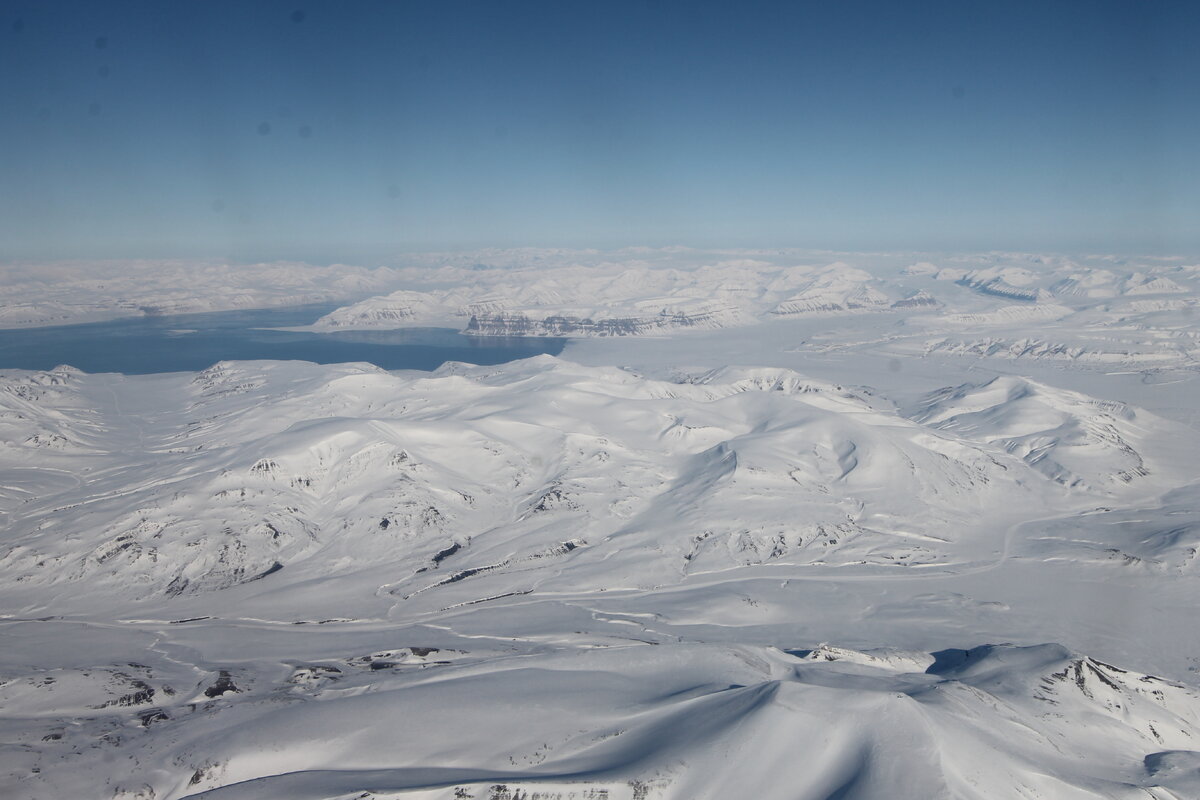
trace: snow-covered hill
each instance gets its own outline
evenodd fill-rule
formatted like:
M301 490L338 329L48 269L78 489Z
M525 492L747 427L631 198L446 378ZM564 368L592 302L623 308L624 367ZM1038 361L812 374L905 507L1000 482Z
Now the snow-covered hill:
M407 378L364 366L323 367L270 363L221 364L190 379L161 377L156 409L130 428L122 392L110 379L65 370L10 378L3 386L9 412L11 466L35 463L53 476L71 475L89 501L57 500L54 491L6 511L15 518L0 560L9 577L0 595L38 612L78 610L91 594L136 601L208 591L268 579L277 586L322 576L333 562L344 572L395 561L389 595L415 598L463 576L510 591L527 590L529 563L570 556L572 584L606 585L619 563L622 585L650 587L672 577L757 563L922 566L977 562L1026 510L1093 503L1151 475L1141 449L1146 438L1187 436L1164 421L1017 380L949 390L929 400L912 421L855 393L782 370L723 370L673 383L649 380L612 368L583 368L546 356L501 369L459 368L433 378ZM87 586L49 602L41 591L70 583ZM1154 471L1159 486L1171 485L1170 470ZM171 408L186 408L186 421L172 421Z
M656 647L632 646L487 659L478 654L414 647L295 666L276 687L259 687L229 673L196 681L194 708L172 702L141 714L148 722L127 733L130 771L118 781L118 796L155 796L286 800L353 797L514 798L919 797L1191 797L1199 784L1200 695L1177 684L1118 668L1052 645L1028 647L993 646L928 654L822 648L786 652L775 648L669 644ZM60 751L81 746L79 731L67 730L54 742ZM151 784L141 765L177 763ZM144 682L151 693L157 679L129 669L124 679ZM100 752L84 750L81 760L98 765Z
M915 419L943 431L953 430L965 438L999 444L1008 452L1017 455L1052 479L1069 486L1116 490L1123 484L1133 485L1156 469L1144 454L1174 453L1169 470L1187 461L1186 453L1178 452L1168 425L1148 414L1121 403L1100 401L1078 393L1055 389L1027 379L1005 376L981 386L971 385L945 389L934 394L912 412Z
M0 327L63 324L120 317L323 302L345 298L365 298L333 310L303 329L323 333L433 326L456 329L477 337L543 336L582 339L704 337L706 333L756 327L767 337L788 330L797 341L818 348L870 348L887 356L915 354L1070 364L1075 368L1190 369L1200 362L1200 341L1191 322L1200 301L1200 267L1177 257L1060 256L1023 253L839 253L799 250L708 250L633 247L610 251L519 248L451 253L410 253L381 268L292 264L235 265L192 261L38 265L12 264L0 269ZM844 321L863 331L863 342L842 333L827 342L822 327L845 328Z
M896 295L916 295L894 303L879 279L863 269L841 261L809 266L785 262L742 259L688 265L688 269L604 264L588 267L573 265L528 274L520 272L474 273L469 282L449 289L433 289L421 292L401 291L340 308L317 321L311 329L319 331L405 327L410 325L457 324L470 334L492 336L634 336L747 325L782 316L833 315L934 306L937 300L925 294L896 290Z
M434 374L385 372L370 366L228 361L196 375L87 375L68 367L0 376L0 795L22 798L346 797L519 798L1193 798L1200 796L1195 612L1200 545L1200 438L1188 392L1200 354L1195 322L1200 269L1178 260L990 254L852 254L631 248L619 252L520 250L416 256L388 270L265 264L231 276L228 265L158 264L125 271L66 264L47 271L8 269L1 326L377 295L326 315L315 330L445 325L480 335L567 335L597 363L646 364L646 373L545 357L492 368L450 363ZM1078 391L1105 393L1119 371L1170 395L1160 415ZM777 367L737 366L762 358L892 387L902 396Z
M543 357L491 368L450 363L434 374L288 362L224 362L199 374L88 375L69 368L0 375L0 609L0 787L6 796L147 798L548 797L673 798L1194 797L1200 765L1200 700L1188 680L1197 547L1196 430L1140 410L1016 377L949 388L901 410L877 392L775 368L676 369L672 380ZM1122 599L1154 588L1156 622L1125 623Z

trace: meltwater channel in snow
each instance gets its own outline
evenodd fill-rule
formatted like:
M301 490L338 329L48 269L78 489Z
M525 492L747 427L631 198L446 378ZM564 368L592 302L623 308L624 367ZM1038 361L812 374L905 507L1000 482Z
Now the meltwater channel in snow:
M321 334L281 329L309 324L331 310L334 306L319 304L281 309L261 309L120 319L97 323L0 331L0 369L51 369L64 363L90 373L113 372L140 374L202 370L222 360L301 360L319 363L369 362L385 369L433 370L448 360L490 365L542 354L559 354L566 340L557 338L509 338L467 336L449 328L424 327L385 331L362 331Z

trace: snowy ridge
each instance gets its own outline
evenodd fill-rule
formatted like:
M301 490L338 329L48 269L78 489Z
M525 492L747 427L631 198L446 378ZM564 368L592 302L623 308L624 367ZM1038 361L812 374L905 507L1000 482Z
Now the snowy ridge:
M91 721L120 719L122 705L140 707L141 724L123 748L139 763L172 763L157 775L136 772L116 779L114 797L239 798L344 798L364 793L432 798L638 798L838 796L864 798L911 797L1120 797L1139 786L1145 796L1182 800L1196 791L1200 730L1200 695L1182 686L1072 653L1061 646L986 646L906 655L823 647L820 658L773 648L664 644L541 654L499 661L468 653L416 646L296 665L274 685L259 685L232 671L214 671L171 689L150 667L44 676L84 697L89 684L106 687L113 702ZM74 710L63 689L39 695L62 713ZM79 731L65 729L52 740L60 751L79 745ZM10 683L1 690L17 698L25 687ZM467 726L451 710L471 708ZM237 716L237 729L223 730L224 719ZM388 725L399 717L421 725Z
M1043 299L1043 295L1036 289L1023 286L1014 286L1001 277L984 277L974 273L963 278L958 282L985 294L1009 300L1034 302Z
M890 302L888 296L873 285L874 279L869 273L840 262L828 266L811 281L804 290L790 297L771 310L771 314L782 315L833 313L887 308Z
M1100 371L1115 366L1163 371L1193 368L1200 360L1200 344L1190 324L1200 297L1200 269L1178 258L1077 257L1005 252L974 254L836 253L795 250L696 250L674 247L605 251L532 248L406 255L392 266L370 269L271 263L244 267L198 262L103 264L9 265L1 297L0 326L42 325L203 310L257 307L367 297L329 313L305 329L326 332L435 326L453 328L482 337L540 336L598 339L687 336L701 340L710 332L762 326L765 336L793 330L799 349L852 348L894 353L1051 362ZM865 340L828 342L818 327L827 323L842 331L839 320L853 320ZM197 293L196 283L225 289Z
M563 543L549 533L570 518L575 537L593 544L584 561L635 558L646 562L628 577L645 584L661 572L684 574L756 563L931 564L970 559L971 541L959 532L973 514L1004 520L1014 495L1036 505L1049 499L1004 452L1015 452L1040 471L1072 486L1085 481L1060 464L1063 452L1095 454L1100 469L1130 481L1148 469L1115 418L1080 399L1055 404L1056 451L1045 434L1010 431L1014 419L1035 419L1027 390L996 393L996 384L934 400L914 424L841 387L820 386L788 371L721 371L675 386L578 367L545 356L496 375L478 369L440 378L406 379L373 370L302 370L221 365L174 389L187 399L193 421L183 429L138 432L166 466L140 482L123 473L122 502L105 515L99 507L50 504L40 514L24 511L27 534L18 531L0 558L20 586L86 580L91 588L144 598L225 588L287 571L305 574L337 553L347 568L407 556L427 565L428 553L480 538L509 543L485 549L466 568L507 574L514 560ZM962 434L981 402L988 402L993 430L986 438ZM415 572L389 589L394 594L423 593L429 580ZM64 541L37 520L90 530L90 536ZM256 399L282 379L287 388L265 417ZM544 452L562 453L558 461L537 463ZM970 439L1002 446L982 450ZM623 542L613 553L602 540Z
M1006 325L1047 321L1061 319L1073 313L1070 308L1055 304L1039 304L1035 305L1009 305L986 312L947 314L933 318L918 320L923 323L934 326L947 325L955 326Z
M222 745L207 768L196 769L192 790L224 786L186 796L212 798L330 798L363 790L429 797L662 798L748 796L895 796L898 780L911 796L1004 795L1096 797L1132 784L1151 788L1150 797L1183 797L1194 788L1200 697L1174 684L1113 667L1053 645L1022 648L1002 646L936 652L925 657L927 668L843 649L830 661L813 662L768 648L728 650L677 645L536 659L528 665L488 673L449 664L439 678L373 691L369 703L332 699L316 715L313 705L293 705L289 718L325 729L337 748L321 757L326 767L290 772L278 757L266 775L254 743L290 735L280 728L284 715L264 713ZM455 766L434 744L457 730L431 713L452 704L453 692L510 697L517 702L509 724L485 702L476 713L477 732L459 740L463 749L494 754L474 767ZM406 706L430 723L423 735L400 736L408 765L383 769L356 716L373 721ZM599 731L577 732L562 723L584 703L588 709L628 709ZM814 767L789 777L789 795L781 793L777 772L783 749L802 752ZM544 704L588 677L596 683L574 708ZM500 748L484 737L498 726L514 728ZM539 672L541 688L530 693L527 672ZM1024 729L1024 737L1000 738L996 730ZM338 674L334 681L354 685L361 677ZM612 677L618 664L637 681ZM331 769L346 758L354 769ZM1148 751L1140 760L1127 755Z
M1125 365L1141 367L1187 365L1196 361L1195 348L1163 346L1162 342L1146 342L1140 346L1113 348L1114 343L1099 342L1087 339L1065 342L1031 338L1010 339L997 337L988 337L980 339L960 340L945 338L925 342L921 351L925 354L940 354L1003 358L1011 360L1021 359L1075 362L1100 366L1111 365Z
M519 798L898 797L1193 798L1200 784L1200 695L1186 678L1194 654L1177 632L1191 615L1200 533L1194 464L1200 433L1137 408L1015 377L945 388L904 409L870 388L842 385L778 367L675 369L670 380L545 356L490 368L451 363L431 374L292 362L223 362L199 374L89 375L67 368L0 375L0 526L0 629L16 646L0 651L0 791L14 797L213 798ZM1129 594L1154 590L1165 619L1132 641L1114 620ZM1117 593L1116 609L1075 596L1098 582ZM1082 638L1097 649L1051 644L1054 633ZM38 444L55 434L66 447Z
M631 336L746 325L772 317L814 314L835 314L937 305L933 298L921 293L893 307L888 294L879 288L880 282L867 272L839 260L819 267L774 264L743 258L681 269L653 269L643 266L617 269L610 264L588 269L572 265L527 276L510 272L473 275L471 284L452 289L421 292L404 291L369 299L332 312L314 323L313 330L395 327L466 319L466 333L493 336Z
M1160 294L1169 293L1182 293L1188 291L1169 277L1163 275L1157 276L1147 275L1140 272L1136 272L1125 279L1124 284L1124 294L1129 295Z
M1085 259L1008 253L951 256L912 263L899 254L823 254L666 250L637 249L610 254L553 252L540 259L537 271L524 269L518 256L503 267L486 263L470 270L441 267L422 280L441 282L438 288L411 288L338 309L311 326L316 331L444 325L478 336L544 336L582 338L658 337L764 324L804 326L809 321L853 317L881 332L889 350L1005 359L1050 360L1097 368L1117 364L1164 370L1193 365L1199 357L1194 342L1176 343L1200 297L1197 270L1168 259L1131 261L1094 255ZM963 339L963 331L984 327L997 331L987 337ZM930 334L945 333L946 339L924 346ZM1038 337L1029 336L1029 325L1038 326Z
M219 365L192 379L159 380L189 411L190 421L177 428L141 424L134 434L140 452L159 465L143 477L122 461L129 435L119 423L128 400L110 380L76 373L20 375L3 384L9 396L39 387L40 411L9 418L11 468L46 481L33 504L12 501L2 510L13 516L0 564L12 579L3 593L87 579L89 591L136 599L210 591L264 579L300 581L334 557L349 571L393 559L441 569L431 555L455 545L466 550L453 561L494 575L486 583L522 584L514 563L569 540L584 542L574 580L604 582L608 565L629 561L631 586L750 564L939 565L973 562L989 538L1020 520L1010 509L1068 508L1153 485L1169 489L1196 435L1145 412L1012 377L940 391L901 416L871 394L813 381L788 370L722 369L667 382L540 357L503 369L449 369L440 377L411 379L364 367L302 368L276 363ZM389 580L389 594L411 596L429 589L423 567ZM83 504L54 499L79 488L92 498ZM87 454L94 478L66 466ZM89 395L101 413L77 411ZM28 469L34 451L47 470ZM258 401L266 392L276 397L266 409ZM81 532L63 540L63 527ZM572 537L553 533L568 524Z
M1164 422L1124 404L1098 401L1080 394L1056 389L1023 378L1001 377L980 386L972 385L943 390L927 398L911 415L919 421L943 431L953 430L970 439L996 443L1056 481L1069 486L1085 486L1092 490L1111 490L1123 484L1133 484L1150 473L1151 467L1142 453L1165 449L1166 443L1153 444L1154 433L1169 428Z

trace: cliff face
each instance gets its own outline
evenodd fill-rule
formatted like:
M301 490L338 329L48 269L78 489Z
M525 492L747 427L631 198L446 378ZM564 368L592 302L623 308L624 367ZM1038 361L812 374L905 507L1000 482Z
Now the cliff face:
M810 288L778 304L770 313L779 316L793 316L809 314L831 314L886 309L890 301L886 295L872 287L844 280L836 280L833 285Z
M353 315L339 315L335 313L323 316L319 321L322 326L326 328L376 326L394 323L398 326L412 322L418 316L410 306L383 306L367 309Z
M1038 288L1030 288L1014 286L1000 278L993 278L989 280L978 280L967 277L956 282L960 285L974 289L984 294L1007 299L1028 302L1036 302L1039 298Z
M322 317L314 323L313 328L320 330L373 329L388 329L425 324L454 316L453 304L446 302L447 298L427 292L400 290L384 296L374 297L337 309Z
M941 305L937 300L926 292L921 290L906 298L894 302L890 305L893 309L912 308L932 308Z
M571 316L551 316L541 319L533 319L522 313L500 312L479 314L471 317L463 333L479 336L622 336L643 334L651 328L651 320L632 318L616 318L597 320Z
M636 336L687 328L724 328L727 323L719 311L704 311L695 313L664 313L654 316L594 319L585 317L554 315L539 319L515 312L480 313L472 316L463 332L468 335L485 336L539 336L550 337L573 336Z

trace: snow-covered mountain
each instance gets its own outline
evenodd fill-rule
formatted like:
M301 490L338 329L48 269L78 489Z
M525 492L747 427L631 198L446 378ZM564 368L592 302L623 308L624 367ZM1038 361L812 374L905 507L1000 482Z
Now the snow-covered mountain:
M839 253L798 250L705 250L633 247L610 251L521 248L450 253L411 253L382 268L288 264L233 265L192 261L38 265L12 264L0 269L0 327L19 327L193 311L288 305L365 297L326 314L306 329L323 333L433 326L453 328L478 337L544 336L589 339L687 336L700 339L708 332L753 327L794 330L796 339L816 348L858 348L867 341L886 356L932 355L1067 364L1075 368L1189 369L1200 360L1200 342L1190 321L1200 302L1200 267L1175 257L1068 256L1001 252L971 254ZM862 342L844 334L826 342L820 328L845 320L864 333Z
M1195 798L1200 776L1194 613L1200 546L1200 439L1186 393L1200 354L1193 318L1200 270L1173 262L994 254L938 257L628 249L619 253L527 250L431 256L390 272L300 272L280 283L395 290L331 312L314 327L324 331L438 325L486 336L565 336L605 367L545 357L488 368L450 362L435 373L387 372L365 364L225 361L197 374L90 375L71 368L0 374L0 795L27 798L558 798ZM1086 394L1131 371L1175 394L1155 410ZM806 369L742 366L750 353ZM43 288L37 302L67 302L72 290ZM899 392L840 382L841 369ZM1026 365L1036 379L976 367ZM248 275L244 303L284 296L254 291Z
M1121 403L1097 400L1078 393L1055 389L1027 379L1005 376L981 386L969 385L941 390L925 400L912 414L916 420L945 432L952 430L964 437L1001 445L1005 451L1017 455L1052 479L1066 485L1115 490L1123 484L1132 485L1155 469L1143 453L1170 453L1176 449L1167 425L1147 413ZM1171 469L1187 457L1176 452Z
M771 313L779 315L812 314L824 314L887 308L891 304L888 296L873 285L877 283L869 273L840 262L836 262L821 270L801 291L778 304Z
M1175 259L1128 260L1100 255L1083 258L1007 253L951 255L913 262L903 254L839 254L798 252L652 250L636 249L610 254L554 251L536 260L537 270L525 268L533 254L513 254L498 267L496 253L471 270L441 266L407 289L340 308L317 321L310 330L321 332L430 325L454 327L474 336L537 336L587 338L663 337L754 326L792 326L809 348L862 349L863 343L890 356L932 355L1048 363L1100 370L1114 366L1154 370L1186 369L1200 361L1200 341L1189 321L1200 301L1200 270ZM864 339L815 333L820 325L852 319Z
M0 652L0 784L6 796L155 798L544 797L676 798L1193 797L1199 783L1200 698L1188 682L1191 603L1200 535L1194 429L1138 409L1026 379L1005 378L944 389L901 409L878 392L775 368L676 369L670 380L546 356L491 368L450 363L434 374L288 362L224 362L198 374L89 375L70 368L0 375L0 628L11 645ZM1153 587L1160 624L1125 624L1120 599ZM1099 583L1104 599L1080 598Z
M220 364L192 378L159 379L158 412L133 428L122 425L127 403L110 379L64 370L9 378L3 386L12 466L35 459L57 486L70 474L66 495L87 492L89 503L58 502L50 489L6 512L21 516L0 556L9 577L0 595L41 612L79 609L44 599L43 589L82 581L88 592L139 601L216 590L261 580L286 585L323 574L331 560L347 571L397 561L387 593L411 598L471 573L508 590L526 590L529 560L571 558L571 583L606 584L619 563L624 584L651 587L672 576L760 563L924 566L972 563L988 557L997 539L1027 511L1091 504L1147 479L1153 470L1142 453L1147 440L1188 437L1165 420L1014 379L948 390L929 399L911 421L868 397L783 370L721 370L671 383L646 379L614 368L583 368L546 356L503 369L459 368L434 378L406 378L365 366L317 367L272 363ZM1159 487L1174 485L1169 463L1153 474ZM170 407L185 408L187 420L168 423Z
M1135 797L1182 798L1195 796L1200 735L1200 695L1175 683L1128 671L1052 645L944 650L930 654L820 647L811 651L668 643L504 657L412 646L281 669L279 684L267 689L229 672L195 680L194 710L179 702L141 712L145 723L123 733L136 757L118 783L118 797L177 796L213 798L333 798L369 796L436 798L528 798L863 797ZM128 667L117 680L145 684L142 694L162 687L157 676ZM66 730L53 742L60 751L81 747L81 731ZM161 777L137 771L143 765L175 762ZM99 752L83 749L79 760L98 765ZM91 723L120 714L100 711Z
M673 269L603 265L588 268L570 266L526 276L509 272L473 276L470 284L421 292L405 291L368 299L325 315L312 326L317 331L405 327L410 325L457 324L468 334L490 336L566 336L577 337L659 335L690 330L741 326L780 316L841 314L937 305L935 300L919 294L917 301L893 303L878 279L862 269L838 260L821 266L783 265L753 259Z

